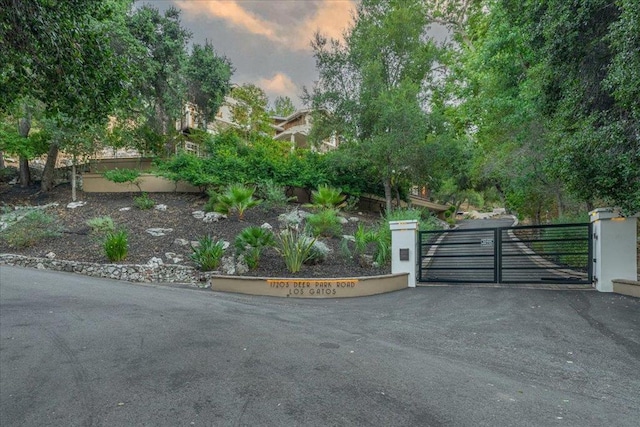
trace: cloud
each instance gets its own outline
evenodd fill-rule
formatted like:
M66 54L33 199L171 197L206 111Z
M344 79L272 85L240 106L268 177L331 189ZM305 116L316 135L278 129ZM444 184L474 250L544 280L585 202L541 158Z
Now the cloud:
M278 37L275 32L273 23L263 19L241 6L238 2L233 0L223 1L220 0L196 1L179 0L174 2L186 13L195 16L206 14L224 20L232 26L242 29L254 34L264 36L275 41Z
M298 97L298 87L289 76L279 71L270 78L262 78L258 80L256 84L264 90L269 97L282 96L287 96L295 102Z
M291 42L299 49L310 49L310 42L317 31L319 31L325 36L336 39L342 39L343 33L352 22L352 13L355 9L355 4L353 0L323 0L313 15L303 21L300 25L296 27L295 37Z
M301 15L299 20L290 21L285 24L282 19L278 21L266 18L256 13L257 7L251 2L242 3L238 0L216 0L198 1L176 0L175 4L191 17L208 16L222 20L230 26L254 35L265 37L281 47L301 51L310 50L310 43L315 32L320 31L323 35L340 39L344 30L351 23L351 13L355 8L355 0L328 0L304 1L308 6L308 13ZM271 0L274 4L279 0ZM251 10L252 5L255 10Z

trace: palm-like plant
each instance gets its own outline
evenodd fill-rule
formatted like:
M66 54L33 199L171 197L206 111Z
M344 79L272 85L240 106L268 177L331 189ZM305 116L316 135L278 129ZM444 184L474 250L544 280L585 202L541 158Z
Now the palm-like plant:
M227 186L223 193L218 196L214 206L214 211L228 215L232 212L236 212L239 220L243 220L246 210L259 204L261 200L254 199L253 194L254 196L255 189L241 184L232 184Z
M258 265L259 259L264 248L272 246L276 243L272 232L257 226L246 227L236 238L234 243L237 255L243 255L247 264L250 269L255 269Z
M312 191L311 203L306 206L318 209L339 209L345 206L346 195L343 196L341 188L334 188L327 185L320 185L317 190Z

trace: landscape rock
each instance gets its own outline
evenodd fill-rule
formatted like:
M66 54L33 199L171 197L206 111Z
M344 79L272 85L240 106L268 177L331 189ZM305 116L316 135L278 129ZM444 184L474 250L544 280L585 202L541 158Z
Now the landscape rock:
M356 241L355 236L351 235L344 235L341 237L345 240L349 241L354 242Z
M56 258L56 254L55 253L50 251L51 252L49 252L44 256L49 259L53 259Z
M233 256L227 256L222 258L220 268L222 274L227 275L235 275L236 273L236 268L235 261Z
M79 201L75 202L68 203L66 207L70 209L75 209L86 205L86 202L82 201Z
M124 208L120 208L119 211L123 212L126 211L130 211L131 209L131 207L122 207Z
M273 228L274 227L270 224L265 222L261 226L262 229L268 230L272 230Z
M203 211L194 211L193 213L192 211L192 216L196 219L203 219L205 216L205 212Z
M164 254L166 255L164 256L168 259L167 260L174 264L176 264L182 262L184 258L183 257L182 255L177 254L173 252L168 252Z
M360 220L360 218L356 217L349 217L348 220L350 222L359 222Z
M200 243L197 241L191 241L190 244L192 248L196 248L200 247Z
M159 204L155 205L154 209L160 211L166 211L167 209L167 205L163 204Z
M226 219L227 217L226 215L215 212L209 212L204 216L203 221L208 223L217 222L221 219Z
M147 265L154 267L159 266L164 264L163 260L162 259L157 257L153 257L148 261Z
M349 222L348 219L347 219L343 217L339 216L338 218L339 222L343 225L347 224Z
M188 240L180 238L178 238L174 240L174 244L181 246L185 246L189 245L190 242Z
M155 237L163 236L173 231L173 229L171 228L151 228L146 230L146 232Z

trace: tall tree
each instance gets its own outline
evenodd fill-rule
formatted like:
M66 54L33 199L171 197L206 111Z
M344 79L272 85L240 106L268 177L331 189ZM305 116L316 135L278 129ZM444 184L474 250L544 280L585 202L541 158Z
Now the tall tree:
M233 70L230 62L226 57L222 57L217 54L212 44L207 41L204 45L194 44L191 53L188 58L185 72L187 81L188 91L188 100L197 106L202 119L203 128L207 129L207 122L211 121L224 101L224 97L230 91L230 80Z
M144 5L129 15L128 28L135 41L132 47L130 60L137 64L138 71L134 76L133 88L135 99L139 100L138 109L144 111L143 115L149 125L157 132L163 135L167 134L182 110L185 97L185 83L182 72L187 58L186 48L191 36L190 32L182 27L180 21L180 10L170 7L162 15L156 7ZM198 55L199 61L204 55Z
M271 114L282 117L286 117L292 114L296 111L295 105L294 105L292 100L287 96L279 96L275 98L274 103L273 109L271 110Z
M231 97L237 102L231 106L231 111L234 122L238 124L248 138L253 133L269 133L271 129L271 120L267 112L268 99L264 91L254 84L242 84L244 85L234 87L231 92Z
M89 0L52 1L46 0L36 0L25 2L2 0L0 4L0 56L0 106L11 105L13 100L26 97L38 100L43 103L45 116L52 117L61 114L73 118L79 123L106 121L107 116L122 93L124 76L121 58L114 55L110 35L114 15L125 12L131 0L112 0L101 2ZM47 159L46 171L53 168L58 151L58 144L51 144ZM25 131L30 128L29 115L25 114L20 119L20 130ZM43 190L49 190L51 182L43 177ZM21 166L28 167L27 161L21 162Z
M484 156L478 170L484 178L494 180L513 203L533 217L551 201L561 213L567 191L590 205L596 201L614 204L629 212L640 211L640 134L638 127L639 96L637 92L640 38L638 29L639 5L633 1L588 0L577 2L554 0L516 2L509 0L476 2L463 28L464 38L450 51L458 87L453 96L458 102L458 117L471 128ZM531 200L540 200L534 209ZM535 162L520 161L525 156Z
M402 184L407 185L415 174L428 168L428 160L424 154L424 142L431 125L426 110L425 94L431 69L436 59L436 50L433 43L426 36L426 13L420 0L364 0L358 4L353 24L346 33L344 42L326 38L318 33L312 44L320 79L311 92L306 90L303 98L315 111L313 137L316 141L327 138L336 133L359 156L367 160L384 188L387 210L392 210L392 198Z

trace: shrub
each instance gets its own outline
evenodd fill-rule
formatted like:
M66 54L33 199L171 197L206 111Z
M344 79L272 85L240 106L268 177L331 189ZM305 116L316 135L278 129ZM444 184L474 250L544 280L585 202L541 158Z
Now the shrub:
M30 210L19 220L0 233L0 239L4 240L8 246L16 248L23 248L35 245L40 240L47 238L60 236L62 230L60 226L55 223L55 218L51 215L46 213L41 210Z
M101 234L113 232L115 231L115 226L114 222L112 218L108 216L104 216L102 217L98 217L87 220L86 224L89 226L94 233Z
M289 229L282 231L277 235L276 250L280 253L284 260L287 268L291 273L296 273L300 271L302 264L310 259L313 245L315 243L316 239L294 230Z
M278 216L278 220L281 228L286 228L299 229L303 221L303 214L296 208L295 208Z
M307 224L314 236L319 236L321 235L330 237L335 236L339 236L342 232L342 225L336 209L324 209L315 214L310 215L306 218Z
M307 205L316 209L339 209L345 206L344 200L346 199L346 195L342 195L342 189L330 187L326 185L320 185L317 190L312 191L311 204Z
M349 257L354 257L354 259L358 259L367 252L368 246L372 243L376 241L377 233L376 229L369 229L360 223L354 233L352 242L347 239L343 239L341 243L341 248L345 255ZM352 245L353 249L350 248Z
M250 208L257 205L261 202L253 198L255 190L256 189L247 187L241 184L232 184L227 186L223 193L219 195L209 195L215 198L213 205L213 211L229 215L232 212L236 212L239 220L244 219L244 213Z
M128 253L128 235L126 230L118 230L120 231L108 233L105 238L103 246L107 257L111 262L116 262L124 260Z
M312 244L308 259L303 263L311 265L318 264L324 262L327 258L331 250L325 243L316 239ZM306 236L307 239L313 239L309 236Z
M120 169L116 168L116 169L106 171L102 174L106 179L115 183L129 183L135 185L140 189L139 183L139 179L141 172L136 169Z
M275 240L272 232L257 226L253 226L244 229L236 238L235 241L236 255L243 255L247 264L250 269L255 269L258 265L262 251L265 247L269 247L275 245Z
M141 210L145 210L152 209L155 205L155 201L149 197L147 193L143 193L139 196L134 197L134 204L137 208Z
M262 206L267 209L274 208L285 207L289 202L296 201L297 197L294 196L290 197L286 196L285 187L277 184L272 180L267 180L258 184L257 192L262 201Z
M224 251L224 242L220 240L214 242L214 241L210 236L206 236L198 240L198 245L192 247L192 251L191 258L199 269L202 271L211 271L216 269L219 267Z

